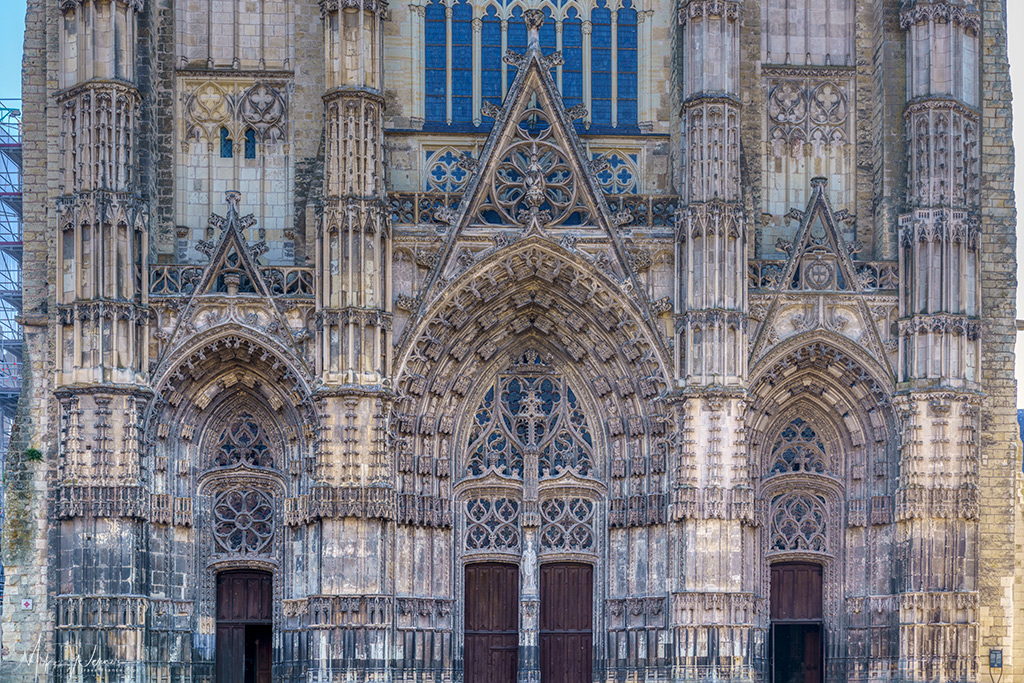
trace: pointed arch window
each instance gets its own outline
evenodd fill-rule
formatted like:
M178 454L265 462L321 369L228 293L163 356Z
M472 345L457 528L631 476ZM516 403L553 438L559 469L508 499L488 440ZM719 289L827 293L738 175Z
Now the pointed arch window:
M274 451L262 425L251 413L243 412L235 417L222 432L216 444L212 463L214 467L234 467L242 465L258 468L273 469L275 465Z
M245 142L244 149L244 155L245 159L256 159L256 140L255 131L251 128L246 130L244 137Z
M233 143L228 130L226 127L220 127L220 158L233 158Z
M488 390L473 416L464 475L468 477L480 477L492 472L504 477L522 480L527 452L538 452L537 468L540 479L557 477L568 472L583 477L594 476L593 439L587 418L574 391L561 376L529 369L521 373L501 375Z
M488 128L493 121L480 117L481 102L500 103L515 78L517 67L503 63L504 48L522 53L527 49L527 32L521 15L528 6L524 0L433 0L426 8L424 28L425 114L426 128ZM581 9L571 0L556 0L554 7L543 8L547 18L539 33L542 50L546 55L561 49L565 63L552 72L567 108L583 102L590 114L576 126L589 132L638 133L638 23L634 0L595 0Z
M808 473L825 474L829 469L825 446L812 426L800 417L791 421L782 431L773 445L767 476L790 473Z

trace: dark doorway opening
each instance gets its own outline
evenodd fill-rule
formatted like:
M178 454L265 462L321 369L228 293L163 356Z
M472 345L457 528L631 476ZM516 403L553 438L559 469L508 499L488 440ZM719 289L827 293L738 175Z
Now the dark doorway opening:
M590 564L574 563L542 564L540 574L540 659L541 679L542 683L588 683L592 680L593 604L593 568Z
M824 635L822 603L822 566L810 563L785 563L772 565L770 602L771 622L770 646L772 683L821 683L823 679L824 661Z
M245 570L224 572L217 575L216 683L272 683L272 578L270 573Z
M478 563L465 566L465 596L464 679L467 683L515 683L518 669L518 652L519 570L518 565L503 563Z

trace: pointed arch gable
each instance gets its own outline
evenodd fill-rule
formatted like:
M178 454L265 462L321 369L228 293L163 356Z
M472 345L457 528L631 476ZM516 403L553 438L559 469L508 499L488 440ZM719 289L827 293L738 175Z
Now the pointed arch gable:
M463 159L464 166L473 170L458 208L438 207L434 216L449 227L438 257L438 267L433 269L424 287L423 302L416 314L423 317L427 302L445 288L468 248L463 236L472 226L490 222L481 218L489 212L501 215L501 228L525 228L525 235L543 235L576 227L587 229L587 237L601 241L608 249L616 270L621 273L623 285L644 303L647 297L616 229L633 221L627 210L612 214L596 175L605 162L590 159L572 122L586 113L579 106L567 111L550 71L561 60L561 54L543 55L538 42L532 41L524 56L509 52L504 59L518 71L501 108L489 102L484 108L484 115L496 119L478 159ZM532 21L543 20L542 10L526 10Z
M886 372L867 354L836 334L819 331L799 336L776 349L752 369L750 384L751 415L750 426L750 445L753 461L763 466L770 458L775 436L789 420L802 414L813 416L818 429L833 432L831 440L837 448L835 477L842 481L858 476L855 467L865 468L869 461L878 462L883 469L878 474L893 476L897 445L898 420L892 401L892 381Z

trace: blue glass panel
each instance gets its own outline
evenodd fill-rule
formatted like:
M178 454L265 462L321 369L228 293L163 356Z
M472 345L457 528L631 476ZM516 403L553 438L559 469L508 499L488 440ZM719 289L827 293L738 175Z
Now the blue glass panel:
M481 93L482 99L496 103L500 102L502 94L501 89L501 30L500 21L494 14L495 10L492 6L484 17L481 34Z
M452 121L461 123L472 122L472 80L473 58L472 33L472 7L465 1L454 5L452 15Z
M522 18L522 12L520 8L516 8L513 12L513 15L508 23L507 34L508 48L519 53L525 53L527 45L527 34L525 23ZM509 64L508 69L509 85L515 77L517 69Z
M637 14L628 1L618 12L618 21L617 38L618 42L617 61L617 122L619 126L636 125L637 119Z
M245 133L245 147L244 154L246 159L255 159L256 155L256 142L254 130L248 129Z
M591 39L591 87L592 105L591 120L594 125L611 125L611 13L606 7L593 9L591 16L593 28Z
M583 62L582 39L582 24L575 10L570 10L565 20L563 20L562 36L564 64L562 68L562 88L563 100L567 108L582 103L583 93Z
M220 130L220 158L233 158L233 144L228 131L224 126Z
M446 69L447 65L446 48L447 29L444 6L437 1L426 6L425 25L425 117L428 122L444 122L446 118L446 107L445 103L446 87Z
M547 54L556 50L557 45L556 34L556 25L551 15L550 8L546 7L543 10L545 17L545 21L539 32L540 43L543 53Z

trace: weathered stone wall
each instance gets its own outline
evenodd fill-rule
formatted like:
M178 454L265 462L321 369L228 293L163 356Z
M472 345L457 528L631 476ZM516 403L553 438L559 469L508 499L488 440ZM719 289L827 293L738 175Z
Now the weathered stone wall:
M910 6L895 0L827 0L786 23L775 0L655 0L638 8L650 53L643 135L580 134L556 97L550 57L528 50L502 107L489 108L491 134L423 131L422 6L325 0L240 5L240 20L225 1L159 0L114 5L140 12L134 79L142 105L126 125L136 140L129 182L111 188L68 164L67 103L80 96L57 83L63 25L57 0L30 0L24 71L26 381L8 460L2 555L6 573L0 676L5 681L212 680L217 649L216 576L239 568L273 573L274 666L279 679L459 681L464 660L465 566L483 560L516 564L521 580L518 657L521 681L539 673L541 567L556 560L593 566L594 676L603 680L763 680L768 667L773 564L808 561L822 568L827 681L987 681L989 649L1004 650L1003 681L1024 680L1024 574L1019 570L1024 524L1013 376L1015 222L1004 2L984 0L980 16L956 3L919 0L922 11L951 12L966 37L981 16L980 175L957 200L932 191L949 172L914 165L925 107L907 103L906 41ZM826 123L847 138L824 152L810 143L773 150L774 133L810 136L814 127L781 111L780 89L806 101L839 88L845 108ZM92 241L60 218L74 205L89 226L104 224L103 207L132 205L139 195L142 242L126 251ZM274 172L240 188L245 125L258 126ZM609 195L599 155L612 152L639 176L631 192ZM433 194L427 173L442 158L467 172L462 186ZM372 57L356 78L325 56L333 47ZM331 33L332 18L355 11L377 33ZM952 93L926 91L936 110L974 120ZM219 158L219 125L232 126L235 158ZM931 307L932 282L947 272L961 276ZM139 288L117 258L141 251ZM191 96L215 85L218 119ZM111 86L85 78L91 107ZM220 164L220 185L195 183ZM788 60L777 52L790 43L808 47ZM551 427L561 451L537 440ZM555 158L559 177L534 167ZM545 126L527 122L536 100Z
M982 493L978 577L981 605L979 617L979 677L998 676L1000 672L988 670L988 650L994 648L1003 649L1003 679L1018 680L1024 677L1024 661L1021 657L1023 605L1014 599L1014 584L1021 571L1021 555L1015 550L1016 489L1021 463L1017 445L1020 433L1016 425L1016 383L1014 376L1016 265L1016 214L1013 191L1014 153L1011 135L1011 93L1006 52L1007 43L1005 1L990 0L981 4L983 10L981 83L982 103L981 185L982 267L980 283L985 324L982 354L982 387L985 394L981 424L981 460L979 464L979 488Z

